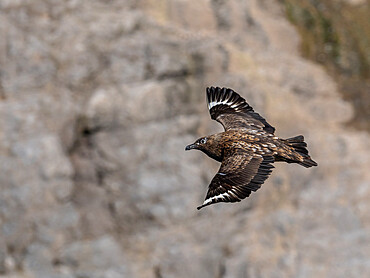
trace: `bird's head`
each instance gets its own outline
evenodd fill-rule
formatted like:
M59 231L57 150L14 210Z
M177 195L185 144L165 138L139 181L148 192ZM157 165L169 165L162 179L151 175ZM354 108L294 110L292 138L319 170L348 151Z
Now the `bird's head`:
M220 143L219 139L219 135L211 135L206 137L202 137L197 140L192 144L186 146L185 150L187 150L196 149L201 151L208 155L210 157L218 161L222 161L222 147L218 144Z
M186 146L185 150L189 150L194 149L202 150L206 149L208 144L207 145L208 139L207 137L202 137L197 140L192 144Z

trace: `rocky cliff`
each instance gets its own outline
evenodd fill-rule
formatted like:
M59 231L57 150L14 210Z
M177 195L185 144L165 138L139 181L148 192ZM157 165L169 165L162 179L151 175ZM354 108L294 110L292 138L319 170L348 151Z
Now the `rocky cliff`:
M201 0L196 2L180 0L78 1L0 1L0 263L0 277L19 278L144 277L367 277L370 272L370 142L367 134L342 125L353 116L353 108L339 97L336 85L321 66L300 57L298 33L285 18L284 6L275 1ZM227 86L236 90L277 129L277 136L286 137L304 134L313 158L318 162L319 167L308 169L295 165L279 164L260 190L239 204L219 204L197 211L196 207L202 202L209 182L219 165L199 152L184 152L184 146L200 136L223 130L220 125L210 120L205 103L205 87L210 85Z

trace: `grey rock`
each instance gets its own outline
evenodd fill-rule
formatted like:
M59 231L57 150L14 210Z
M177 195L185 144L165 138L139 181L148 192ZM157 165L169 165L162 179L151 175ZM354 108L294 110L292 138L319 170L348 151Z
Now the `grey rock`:
M76 242L65 246L61 252L59 260L60 264L61 264L77 268L80 271L110 270L112 268L118 268L118 265L122 271L126 265L126 260L122 251L117 241L116 241L110 236L104 236L92 241Z
M354 115L350 105L339 97L335 83L320 66L302 58L299 53L299 35L286 19L278 1L200 1L196 6L184 1L45 1L0 1L0 170L0 275L7 277L80 277L365 277L370 271L370 218L370 177L367 169L370 162L368 133L352 130L342 124ZM304 134L313 158L318 161L320 167L307 169L294 165L277 164L272 175L258 192L238 204L218 204L198 212L196 208L203 200L208 184L220 165L198 152L184 152L184 146L202 135L221 131L222 127L210 119L205 103L205 87L210 85L231 87L240 92L255 109L277 128L277 135L284 138Z

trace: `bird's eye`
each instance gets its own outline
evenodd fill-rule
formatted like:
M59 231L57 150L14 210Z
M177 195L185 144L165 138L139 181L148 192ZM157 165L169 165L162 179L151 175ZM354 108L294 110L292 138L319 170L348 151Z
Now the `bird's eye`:
M207 142L207 138L202 138L200 141L201 144L205 144Z

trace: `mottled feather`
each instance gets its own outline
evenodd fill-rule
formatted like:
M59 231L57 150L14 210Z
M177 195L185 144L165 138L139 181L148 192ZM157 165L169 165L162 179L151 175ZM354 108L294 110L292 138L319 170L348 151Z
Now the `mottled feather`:
M274 167L270 164L274 161L272 156L263 157L244 150L237 149L239 150L228 154L224 159L218 172L212 180L204 202L198 209L217 202L238 202L250 195L252 191L257 191L270 174Z
M207 90L207 102L211 118L219 122L224 126L225 130L243 128L262 129L272 134L275 132L275 128L270 125L264 118L254 111L252 107L238 94L231 89L227 88L209 87Z
M238 94L232 90L227 88L209 87L207 91L207 103L211 118L221 123L225 130L224 132L200 138L194 143L187 146L185 150L198 149L221 163L220 169L211 182L204 203L197 209L219 202L238 202L250 195L253 191L257 191L272 172L272 162L281 161L292 163L297 163L305 167L317 166L316 162L312 160L308 153L307 146L302 135L286 139L279 138L274 135L275 129L260 115Z

